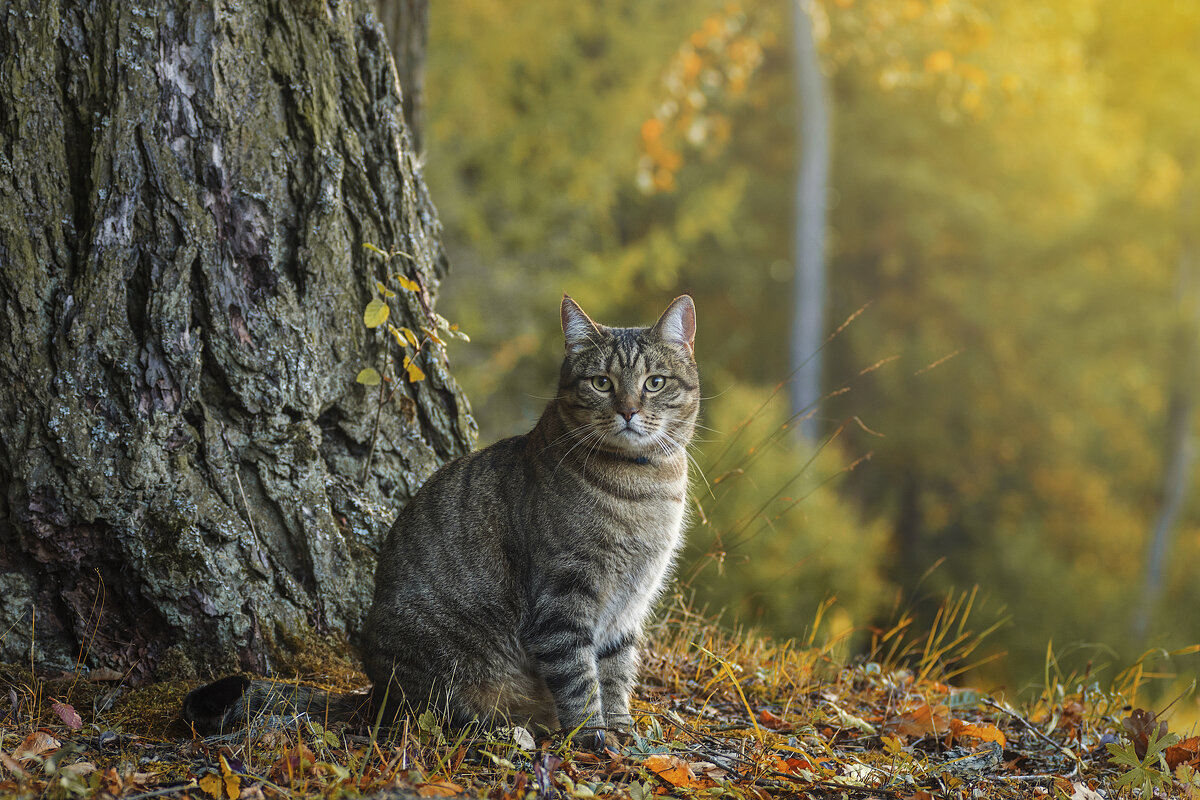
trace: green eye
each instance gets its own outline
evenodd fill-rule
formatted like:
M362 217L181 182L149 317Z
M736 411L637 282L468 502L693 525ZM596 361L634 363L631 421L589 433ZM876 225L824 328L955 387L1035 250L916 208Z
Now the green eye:
M664 376L654 375L647 378L644 384L644 387L646 391L651 393L659 391L665 386L665 380Z
M612 390L613 385L611 380L606 376L600 375L592 378L591 381L592 386L599 392L608 392Z

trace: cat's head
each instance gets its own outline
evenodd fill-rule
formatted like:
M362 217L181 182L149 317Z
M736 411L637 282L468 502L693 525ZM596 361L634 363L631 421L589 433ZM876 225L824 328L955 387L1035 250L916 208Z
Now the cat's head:
M693 353L696 322L694 302L688 295L677 297L653 326L646 328L615 328L594 323L568 295L563 297L561 313L566 349L559 385L560 407L583 451L596 446L635 457L673 454L684 449L692 437L700 402L698 373Z

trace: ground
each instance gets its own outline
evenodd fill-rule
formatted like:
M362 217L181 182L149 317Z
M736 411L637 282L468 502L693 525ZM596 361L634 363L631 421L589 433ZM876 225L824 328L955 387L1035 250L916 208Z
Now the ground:
M1120 796L1200 798L1200 737L1180 739L1150 712L1127 705L1129 682L1106 691L1081 681L1052 687L1026 707L948 683L979 643L946 623L916 639L902 628L876 633L869 658L842 665L833 656L837 646L815 647L723 630L678 605L654 631L634 706L638 733L599 755L579 749L562 736L538 738L521 728L494 731L450 730L429 712L390 732L327 728L314 719L269 717L233 734L205 738L193 735L177 716L183 694L198 683L185 681L129 687L110 669L43 674L18 666L0 667L0 797L204 798L208 800L256 800L282 797L463 796L507 800L553 797L645 800L653 796L763 800L770 797L922 798L1112 798ZM303 680L341 690L366 682L349 662L315 658L289 665Z

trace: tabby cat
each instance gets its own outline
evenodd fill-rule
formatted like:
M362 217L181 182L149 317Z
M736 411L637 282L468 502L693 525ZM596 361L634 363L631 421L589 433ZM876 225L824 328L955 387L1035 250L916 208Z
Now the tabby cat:
M566 348L557 393L532 431L462 457L438 470L398 516L380 553L373 604L366 621L363 652L374 710L432 706L447 711L453 723L517 721L570 731L580 728L585 745L603 745L605 729L626 730L631 724L629 700L639 663L639 648L644 622L668 575L683 534L688 479L686 448L692 437L699 406L699 380L693 353L695 310L690 296L676 298L650 328L613 328L596 324L566 295L560 308ZM222 727L241 720L265 703L268 684L229 677L189 694L183 714L200 728ZM287 697L291 707L328 703L330 697L293 693ZM332 698L336 715L349 707L345 698Z

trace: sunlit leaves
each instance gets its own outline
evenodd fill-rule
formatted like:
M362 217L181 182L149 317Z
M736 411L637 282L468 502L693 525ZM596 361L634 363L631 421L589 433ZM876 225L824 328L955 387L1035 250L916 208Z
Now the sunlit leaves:
M756 19L738 6L730 5L708 17L680 48L663 78L664 98L652 116L642 123L640 133L641 157L636 178L637 186L646 194L672 191L676 185L676 174L684 166L684 151L715 154L730 136L730 122L722 108L743 94L751 77L763 61L763 41L771 38L769 31L756 25Z

